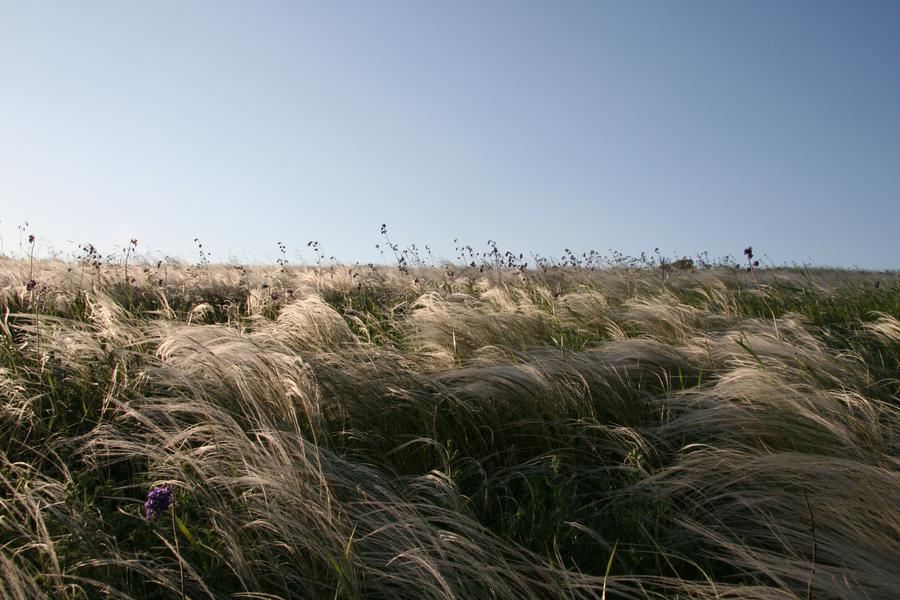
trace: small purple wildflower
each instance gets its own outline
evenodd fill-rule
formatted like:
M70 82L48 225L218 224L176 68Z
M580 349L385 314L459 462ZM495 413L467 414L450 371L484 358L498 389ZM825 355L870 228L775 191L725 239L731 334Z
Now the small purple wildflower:
M174 492L173 487L169 484L164 484L151 489L144 504L144 514L145 518L149 519L157 517L167 510L170 506L174 505Z

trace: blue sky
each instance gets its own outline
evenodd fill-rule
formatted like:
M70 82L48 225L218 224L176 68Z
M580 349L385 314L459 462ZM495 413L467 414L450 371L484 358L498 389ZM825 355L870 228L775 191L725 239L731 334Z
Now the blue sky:
M197 259L193 241L198 236L216 260L275 260L278 241L285 241L292 261L313 258L305 243L319 239L326 253L347 261L376 259L380 225L386 223L395 242L429 244L437 256L452 259L454 237L481 248L489 238L512 250L559 256L563 249L687 254L738 255L748 243L773 261L876 268L900 268L900 2L320 2L0 2L0 229L6 254L18 253L18 225L27 220L44 246L66 254L87 240L107 251L136 236L143 250Z

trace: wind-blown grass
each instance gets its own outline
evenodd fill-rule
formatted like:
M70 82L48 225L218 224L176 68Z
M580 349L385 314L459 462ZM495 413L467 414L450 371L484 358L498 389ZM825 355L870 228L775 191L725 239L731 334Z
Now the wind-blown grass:
M486 272L454 277L439 269L322 269L167 265L165 272L133 262L128 271L144 274L130 283L112 266L85 274L65 263L0 261L0 598L179 598L182 584L190 598L762 598L890 598L900 585L900 276L842 271L761 270L753 275L726 268L686 272L622 269ZM149 489L165 482L174 486L177 545L169 520L145 520L141 509Z

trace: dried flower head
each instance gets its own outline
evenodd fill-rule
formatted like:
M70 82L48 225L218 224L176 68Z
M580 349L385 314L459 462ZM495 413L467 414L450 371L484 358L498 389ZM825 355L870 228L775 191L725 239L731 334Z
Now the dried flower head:
M752 245L744 249L744 254L748 259L752 259L753 258Z
M37 286L37 282L33 279L29 279L27 283L26 284L26 290L30 292L34 290Z
M174 492L173 487L169 484L156 486L151 489L144 504L144 516L149 519L157 517L166 511L170 506L174 505Z
M29 243L33 243L35 242L35 238L34 234L30 234L28 237L28 241Z

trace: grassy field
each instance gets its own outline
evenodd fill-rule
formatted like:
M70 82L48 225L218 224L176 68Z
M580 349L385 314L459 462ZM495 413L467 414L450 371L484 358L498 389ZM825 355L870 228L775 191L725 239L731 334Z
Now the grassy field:
M900 586L900 282L899 274L796 269L590 268L543 264L540 269L420 267L249 267L146 262L102 264L86 259L77 262L0 260L0 598L597 598L895 598ZM171 483L175 505L148 519L143 505L152 487Z

